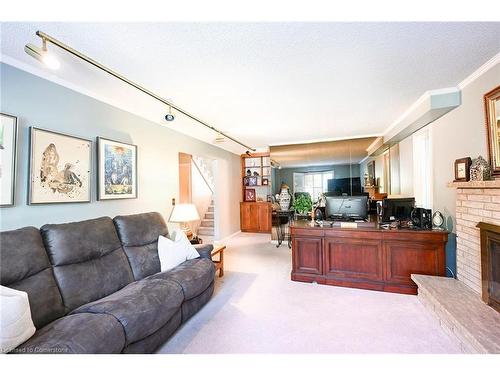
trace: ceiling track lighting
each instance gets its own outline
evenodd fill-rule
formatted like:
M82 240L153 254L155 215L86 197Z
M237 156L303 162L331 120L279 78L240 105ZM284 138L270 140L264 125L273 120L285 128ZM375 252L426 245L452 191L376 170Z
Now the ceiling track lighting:
M61 66L58 60L48 52L47 47L47 40L44 38L42 38L42 49L30 43L26 44L24 48L25 52L29 55L42 63L52 70L56 70Z
M172 114L172 108L173 107L169 106L169 113L165 116L165 120L168 121L173 121L175 119L175 115Z
M120 74L105 66L45 33L37 30L36 35L42 39L43 46L42 49L36 47L31 44L26 44L25 49L26 53L45 64L53 69L57 69L60 63L47 53L46 43L49 42L65 51L82 60L107 73L149 96L161 102L169 107L169 113L164 117L168 121L172 121L176 118L171 112L172 108L178 112L224 137L238 144L248 150L255 151L257 150L222 132L204 121L177 106L151 91Z
M214 141L214 143L221 143L225 142L226 138L220 133L219 132Z

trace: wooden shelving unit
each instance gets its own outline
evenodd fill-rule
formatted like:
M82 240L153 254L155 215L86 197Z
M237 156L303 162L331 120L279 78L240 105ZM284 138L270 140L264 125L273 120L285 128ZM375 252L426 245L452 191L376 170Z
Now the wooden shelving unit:
M254 153L249 156L245 154L241 155L241 178L242 194L240 206L240 224L242 232L248 232L271 233L271 203L267 202L267 196L271 194L271 174L270 153ZM255 189L257 199L261 199L254 202L245 202L245 191L248 189ZM245 185L244 181L248 171L253 176L257 178L257 184L250 186ZM267 179L267 185L263 184L263 179ZM258 173L255 176L254 172Z

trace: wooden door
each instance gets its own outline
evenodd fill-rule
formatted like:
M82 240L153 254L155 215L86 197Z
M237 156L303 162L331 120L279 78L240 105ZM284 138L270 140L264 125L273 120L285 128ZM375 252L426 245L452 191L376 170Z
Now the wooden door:
M372 281L383 281L383 257L382 244L380 240L361 239L349 238L324 238L324 259L325 275L335 278L346 279L356 279Z
M323 271L323 257L322 238L315 238L297 237L293 239L292 250L292 273L300 273L322 275Z
M250 203L240 203L240 226L242 231L249 232L258 232L259 228L259 221L258 223L259 215L259 211L257 205Z
M259 206L258 217L259 231L262 232L270 232L271 230L271 220L270 209L270 205L266 204L262 204L260 205Z

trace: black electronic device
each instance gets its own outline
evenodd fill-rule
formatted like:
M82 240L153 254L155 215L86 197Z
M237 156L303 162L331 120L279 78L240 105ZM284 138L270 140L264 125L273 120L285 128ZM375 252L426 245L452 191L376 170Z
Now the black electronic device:
M379 216L379 221L382 223L389 223L395 221L401 221L410 220L412 211L415 207L415 198L411 197L412 198L385 198L377 208L377 212Z
M413 226L413 227L423 229L432 229L432 210L430 209L418 208L414 208L411 213L411 219Z
M365 220L368 216L368 198L365 196L326 196L326 218L329 220Z
M361 181L360 177L354 177L352 178L340 178L328 179L327 184L328 192L332 194L329 195L354 195L362 192Z

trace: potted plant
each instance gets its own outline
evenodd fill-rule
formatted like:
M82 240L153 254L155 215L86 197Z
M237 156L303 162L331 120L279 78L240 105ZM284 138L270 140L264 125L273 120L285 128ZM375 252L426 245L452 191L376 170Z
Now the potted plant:
M307 195L303 194L305 195L301 195L294 200L293 205L294 208L297 213L304 215L302 214L307 214L312 208L312 203L311 198Z

